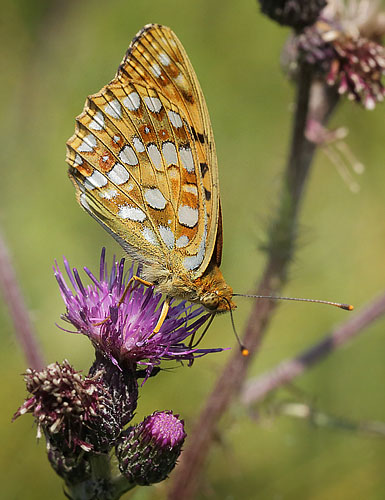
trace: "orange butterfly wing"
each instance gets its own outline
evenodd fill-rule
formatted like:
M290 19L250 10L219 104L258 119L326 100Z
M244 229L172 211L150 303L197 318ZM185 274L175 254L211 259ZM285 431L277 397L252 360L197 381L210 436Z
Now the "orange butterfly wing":
M75 185L79 202L90 214L110 232L132 257L145 264L160 265L166 261L177 259L194 280L204 273L214 253L215 262L220 263L222 233L219 221L219 193L217 163L213 135L206 104L193 68L180 42L170 29L159 25L147 25L133 40L118 70L116 77L98 93L88 97L83 113L77 118L76 132L67 142L67 161L70 166L70 176Z

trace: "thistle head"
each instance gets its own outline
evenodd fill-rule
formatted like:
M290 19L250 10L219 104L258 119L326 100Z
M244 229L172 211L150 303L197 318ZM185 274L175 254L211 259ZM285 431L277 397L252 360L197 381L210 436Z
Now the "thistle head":
M154 412L139 424L125 431L116 447L116 455L118 459L120 471L130 482L140 485L150 485L164 480L175 466L185 439L184 422L170 411Z
M66 279L57 264L54 271L67 309L62 318L73 325L75 332L86 335L90 340L101 357L107 358L115 365L124 370L126 366L132 369L138 366L146 367L150 376L154 367L166 360L187 361L191 362L196 358L212 352L218 352L223 349L194 349L188 346L188 339L210 318L203 308L183 301L177 303L172 301L165 320L158 333L152 334L158 321L162 302L162 295L139 283L128 292L124 301L120 303L127 283L134 274L134 266L130 267L126 273L124 260L114 262L109 272L105 260L105 252L103 248L100 263L99 277L95 276L88 268L83 268L91 281L88 285L84 285L77 270L71 268L65 259L66 276L73 288L67 284ZM140 276L140 268L135 273Z

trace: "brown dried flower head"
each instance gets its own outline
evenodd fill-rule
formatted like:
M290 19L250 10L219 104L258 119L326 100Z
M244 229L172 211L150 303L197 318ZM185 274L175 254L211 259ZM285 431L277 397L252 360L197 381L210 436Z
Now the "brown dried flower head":
M301 58L316 67L320 73L326 74L326 80L328 84L335 85L341 95L346 95L350 99L363 104L366 109L373 109L377 102L383 101L385 94L384 80L385 70L385 49L379 42L385 31L384 13L379 12L379 3L364 0L356 1L331 0L323 11L317 22L312 26L305 28L303 32L295 38L295 44Z

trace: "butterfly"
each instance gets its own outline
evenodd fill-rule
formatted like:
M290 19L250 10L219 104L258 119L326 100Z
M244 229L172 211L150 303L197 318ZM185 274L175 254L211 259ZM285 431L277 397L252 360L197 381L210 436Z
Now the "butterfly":
M69 176L75 186L78 203L119 242L128 255L142 266L141 277L133 277L167 296L154 332L158 332L166 316L171 298L182 299L201 304L207 310L213 313L235 310L232 288L226 283L220 270L223 238L217 162L213 133L205 100L193 67L181 43L170 28L156 24L148 24L134 37L119 67L114 79L97 93L88 97L82 114L77 117L75 134L67 141L67 161L69 165Z

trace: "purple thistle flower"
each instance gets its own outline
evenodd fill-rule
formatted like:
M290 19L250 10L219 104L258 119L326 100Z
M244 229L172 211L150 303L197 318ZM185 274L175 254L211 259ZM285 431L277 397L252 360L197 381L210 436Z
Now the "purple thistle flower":
M76 268L72 269L64 258L66 273L74 291L68 286L56 262L54 270L67 311L62 318L73 325L78 333L87 335L98 352L109 359L120 368L126 363L146 365L148 376L153 367L159 365L162 360L192 361L196 358L212 352L219 352L224 349L196 349L185 344L186 339L194 334L209 318L211 314L203 314L204 308L183 301L175 305L171 304L167 317L157 334L151 335L158 320L162 295L139 283L130 290L122 304L118 305L127 283L134 273L133 264L126 274L124 270L124 258L119 262L114 262L109 274L105 260L105 248L101 254L99 278L95 277L86 266L84 270L93 283L85 287ZM140 274L139 268L136 274Z

